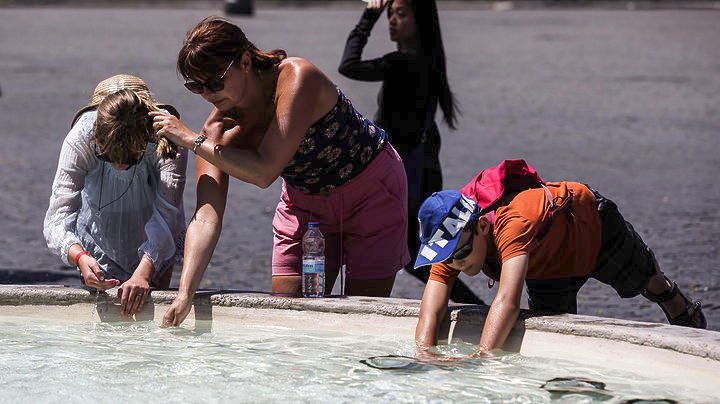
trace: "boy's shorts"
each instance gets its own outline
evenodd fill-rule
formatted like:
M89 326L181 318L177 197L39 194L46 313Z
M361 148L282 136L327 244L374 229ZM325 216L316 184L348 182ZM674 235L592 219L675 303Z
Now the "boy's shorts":
M403 164L395 150L389 143L361 173L347 183L325 194L305 194L283 182L281 198L273 220L274 246L272 261L272 275L302 275L302 238L307 228L308 222L317 221L325 238L325 267L328 272L337 271L344 260L348 278L360 280L386 279L393 276L410 261L407 245L407 183Z
M646 245L630 223L625 220L618 210L617 205L588 186L595 196L602 227L602 242L595 269L586 277L545 280L527 280L529 305L532 310L567 313L576 313L576 295L588 278L592 277L614 288L620 297L625 298L633 297L641 293L647 286L650 279L656 272L656 262L653 252Z
M613 287L621 298L633 297L641 293L647 286L650 279L656 272L656 261L653 252L644 242L629 222L625 221L614 202L604 197L590 188L595 197L602 225L602 244L595 268L590 276Z

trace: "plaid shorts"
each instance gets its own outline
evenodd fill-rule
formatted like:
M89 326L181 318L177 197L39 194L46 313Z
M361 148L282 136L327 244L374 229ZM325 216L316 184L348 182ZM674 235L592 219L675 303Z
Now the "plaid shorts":
M595 196L602 225L602 244L595 268L590 276L613 287L621 298L633 297L641 293L646 287L650 279L656 272L656 262L654 254L650 248L646 245L630 223L624 220L615 203L588 187Z
M595 269L586 277L545 280L526 280L528 291L528 302L531 309L541 311L577 314L576 295L590 276L614 288L620 297L629 298L640 294L646 287L650 279L656 272L656 263L654 255L634 229L632 225L624 219L614 202L606 198L588 186L595 197L602 227L602 242Z

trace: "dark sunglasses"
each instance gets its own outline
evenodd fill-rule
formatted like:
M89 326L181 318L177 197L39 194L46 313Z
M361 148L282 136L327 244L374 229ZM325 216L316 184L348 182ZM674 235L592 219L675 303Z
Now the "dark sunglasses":
M466 258L472 253L473 249L473 241L474 237L477 233L476 228L477 221L473 220L465 226L470 229L471 229L471 233L470 237L466 243L461 246L456 248L451 254L448 258L443 261L444 264L448 264L453 262L455 260L461 260Z
M212 92L216 92L221 91L224 87L225 76L234 62L234 59L230 61L230 62L222 74L216 79L211 79L205 82L193 81L188 81L184 83L184 86L190 91L197 94L202 94L206 90Z

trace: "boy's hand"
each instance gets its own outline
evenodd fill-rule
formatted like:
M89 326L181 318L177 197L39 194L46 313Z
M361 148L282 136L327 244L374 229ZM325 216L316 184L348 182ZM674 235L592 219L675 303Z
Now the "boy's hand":
M100 290L105 290L120 285L120 281L116 279L105 279L102 271L94 258L88 254L81 256L79 260L78 265L83 283L88 286Z
M416 359L420 362L432 364L447 365L453 363L457 363L461 362L465 358L459 357L453 357L445 356L436 352L433 352L428 350L418 349L416 352Z
M484 348L480 347L478 347L472 354L468 355L468 358L475 359L485 358L493 356L491 352Z

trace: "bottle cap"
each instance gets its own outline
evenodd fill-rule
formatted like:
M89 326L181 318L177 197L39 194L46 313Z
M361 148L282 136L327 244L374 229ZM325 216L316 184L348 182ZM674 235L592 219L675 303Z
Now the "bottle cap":
M319 226L319 222L309 222L308 224L308 228L318 228Z

